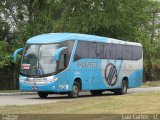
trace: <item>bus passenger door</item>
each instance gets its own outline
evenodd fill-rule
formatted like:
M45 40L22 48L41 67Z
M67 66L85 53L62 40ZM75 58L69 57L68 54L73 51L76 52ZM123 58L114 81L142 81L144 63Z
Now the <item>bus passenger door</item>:
M58 71L60 72L58 76L59 80L58 85L58 91L61 92L68 91L69 87L68 89L69 82L68 77L68 70L66 69L67 67L67 59L68 59L66 54L64 51L60 56L60 58L58 67Z

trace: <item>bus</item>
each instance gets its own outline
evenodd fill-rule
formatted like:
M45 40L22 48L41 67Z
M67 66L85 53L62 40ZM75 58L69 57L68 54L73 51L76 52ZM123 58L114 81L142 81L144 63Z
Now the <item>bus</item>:
M121 40L105 37L93 35L74 33L50 33L38 35L27 40L25 47L17 49L14 53L14 60L16 61L18 52L23 51L21 62L21 66L20 70L19 81L20 90L25 91L36 91L40 98L46 98L50 94L68 94L68 96L74 98L79 96L79 91L89 91L93 95L101 95L105 91L110 91L117 95L122 95L127 93L127 89L130 88L138 87L142 85L143 65L143 53L142 44L134 42L129 42Z

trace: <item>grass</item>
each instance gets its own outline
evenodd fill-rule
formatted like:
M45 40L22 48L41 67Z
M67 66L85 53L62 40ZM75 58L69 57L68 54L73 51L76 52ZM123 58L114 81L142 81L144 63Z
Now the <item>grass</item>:
M11 93L20 92L20 90L0 90L0 93Z
M142 87L156 87L160 86L160 80L156 80L158 81L148 81L143 83Z
M52 103L34 105L14 106L1 106L0 109L0 113L3 114L159 114L160 112L160 101L159 103L160 97L160 91L156 91L147 93L130 94L119 96L107 95L103 96L91 97L85 97L77 99L61 101Z

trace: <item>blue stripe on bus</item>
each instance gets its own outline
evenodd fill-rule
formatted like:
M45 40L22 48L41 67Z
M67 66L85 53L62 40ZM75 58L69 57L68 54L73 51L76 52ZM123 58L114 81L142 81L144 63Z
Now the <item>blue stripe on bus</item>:
M114 60L114 64L116 67L117 60Z

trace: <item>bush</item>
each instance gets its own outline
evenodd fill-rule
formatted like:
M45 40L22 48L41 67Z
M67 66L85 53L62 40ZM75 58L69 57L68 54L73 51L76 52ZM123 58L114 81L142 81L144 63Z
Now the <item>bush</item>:
M2 41L0 41L0 68L4 68L2 67L7 66L11 64L12 63L13 63L12 53L11 48L8 42Z

